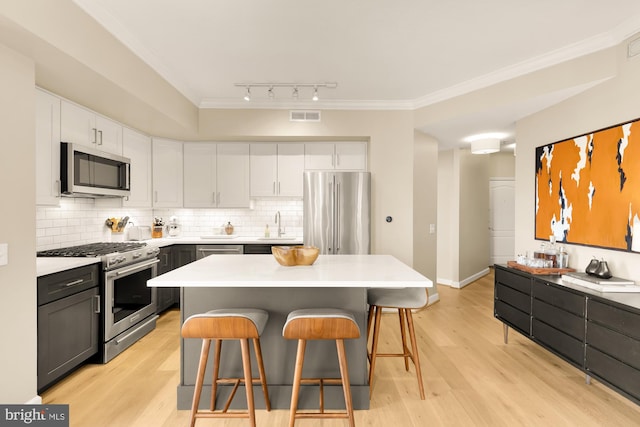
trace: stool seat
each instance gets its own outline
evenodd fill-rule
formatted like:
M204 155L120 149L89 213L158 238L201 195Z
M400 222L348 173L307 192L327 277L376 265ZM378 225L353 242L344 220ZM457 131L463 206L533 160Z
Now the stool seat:
M283 328L283 336L288 339L298 339L298 344L292 391L289 427L294 427L296 418L347 418L351 427L355 426L352 401L344 339L360 338L360 331L355 318L352 314L346 311L332 308L297 309L289 314ZM335 340L337 351L341 378L302 378L302 373L307 340ZM319 413L299 412L297 408L298 404L301 383L317 383L320 387L320 403ZM346 411L342 412L325 412L323 387L325 383L332 384L341 384L343 389Z
M415 366L421 400L425 399L423 382L413 318L411 310L424 307L429 302L425 287L414 287L412 288L371 288L367 290L367 298L369 306L369 313L367 327L367 340L369 337L373 323L373 334L371 351L368 355L370 364L369 376L370 396L373 391L373 378L377 357L404 357L405 370L409 371L409 359ZM392 308L398 310L402 343L402 353L379 353L378 349L381 315L384 308ZM411 344L411 350L407 344L405 322Z
M269 315L265 310L251 308L235 308L231 309L218 309L193 315L186 319L181 329L182 338L197 338L202 339L202 346L191 410L191 417L190 426L193 427L197 418L249 418L251 427L255 427L255 411L253 393L253 383L261 384L264 395L266 408L270 411L270 404L259 338L268 321ZM240 341L244 378L219 378L219 371L222 340L236 340ZM202 391L207 361L212 340L215 341L214 360L210 406L208 410L199 410L199 402ZM248 410L244 412L227 412L232 400L240 384L245 385ZM216 410L215 405L218 383L234 384L223 410ZM249 345L249 340L253 341L259 373L259 378L252 378Z
M267 323L269 317L268 312L260 309L250 308L234 308L232 309L217 309L202 313L190 316L184 323L182 333L184 338L198 338L221 339L229 338L233 339L244 338L258 338L262 333ZM226 318L230 319L226 322L221 321L213 322L207 320L213 318L219 319Z
M283 329L283 336L288 339L307 339L316 340L347 339L358 338L360 335L360 331L354 316L350 313L343 310L330 308L320 308L318 309L302 309L291 312L288 316Z
M427 303L428 300L425 288L421 287L414 287L410 288L371 288L367 290L367 296L368 304L381 307L416 309L424 307Z

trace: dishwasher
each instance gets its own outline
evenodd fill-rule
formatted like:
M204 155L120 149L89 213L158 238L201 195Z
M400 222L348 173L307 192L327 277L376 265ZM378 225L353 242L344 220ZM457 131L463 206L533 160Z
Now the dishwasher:
M206 245L196 245L196 261L210 255L233 254L243 254L243 245L216 244L210 244Z

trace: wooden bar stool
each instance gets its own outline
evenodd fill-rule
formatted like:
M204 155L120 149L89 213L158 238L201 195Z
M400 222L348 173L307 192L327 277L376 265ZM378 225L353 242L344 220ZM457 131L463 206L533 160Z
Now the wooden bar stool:
M367 290L367 297L370 308L367 326L367 339L369 339L372 321L374 325L373 332L372 349L369 354L370 368L369 374L370 396L373 390L373 377L377 357L403 357L405 362L405 369L409 371L409 358L413 363L416 370L421 399L425 400L425 396L419 357L412 314L411 310L424 307L427 303L427 293L425 288L421 287L417 288L397 288L393 289L383 288L371 288ZM403 350L402 353L378 353L377 348L379 341L379 337L382 309L385 308L398 309ZM409 336L411 343L411 351L407 345L405 323L405 318L408 328Z
M343 310L335 309L302 309L291 312L288 316L283 329L283 336L287 339L297 339L298 343L292 392L289 427L293 427L297 418L347 418L351 427L355 426L352 401L344 339L360 338L360 331L353 315ZM341 378L302 378L302 371L307 340L335 340L336 342ZM320 384L320 403L319 413L299 412L297 408L301 383ZM324 392L323 387L325 383L330 384L342 384L346 408L346 412L324 412Z
M219 309L191 316L184 322L181 332L183 338L198 338L203 340L191 410L191 427L195 425L196 418L249 418L251 427L256 427L253 391L253 384L258 382L262 386L267 411L271 409L263 363L260 342L259 338L268 320L269 314L264 310L249 308L237 308L235 309ZM222 340L240 340L244 378L218 378ZM209 410L198 410L210 346L212 339L216 341L213 371L211 400ZM239 411L227 412L238 387L242 382L245 386L248 411ZM215 411L215 403L218 383L235 384L222 410ZM249 338L253 341L259 372L259 378L252 378L249 344Z

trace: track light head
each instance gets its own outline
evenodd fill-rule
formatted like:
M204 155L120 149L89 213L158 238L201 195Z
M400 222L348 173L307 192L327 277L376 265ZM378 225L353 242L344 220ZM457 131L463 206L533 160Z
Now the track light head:
M314 101L318 101L319 99L317 87L316 88L315 86L313 95L312 100Z
M269 99L274 99L275 95L273 91L273 87L270 87L268 90L268 95Z
M250 89L251 88L247 87L245 97L244 95L244 99L245 101L249 101L251 100L251 96Z
M298 98L298 94L299 96L297 85L295 88L294 86L292 97L297 100Z

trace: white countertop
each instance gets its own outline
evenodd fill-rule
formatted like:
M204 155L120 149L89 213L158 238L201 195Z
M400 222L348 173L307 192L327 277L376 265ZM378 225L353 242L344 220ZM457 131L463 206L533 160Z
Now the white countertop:
M159 247L169 246L175 244L221 245L226 244L232 245L261 244L296 245L302 244L302 238L293 236L289 237L283 237L279 238L275 237L266 238L262 237L252 237L233 235L230 237L223 235L213 235L202 237L185 237L181 236L177 237L170 237L156 238L142 241L149 245L153 245Z
M92 257L37 257L36 261L37 269L37 276L39 277L59 272L100 262L100 258Z
M279 265L272 255L217 255L204 258L159 276L148 281L148 286L159 287L389 287L433 287L432 281L390 255L320 255L312 266L297 266L287 267Z
M266 244L295 245L302 244L302 239L297 237L277 238L267 238L235 236L231 238L216 236L211 236L211 238L191 237L170 237L145 240L140 242L146 243L151 246L162 247L170 246L176 244L212 244L216 245L223 244ZM37 277L43 276L83 266L100 262L100 258L90 257L36 257L36 263Z

